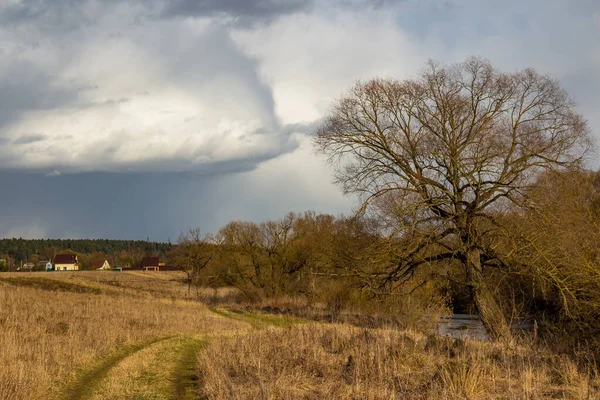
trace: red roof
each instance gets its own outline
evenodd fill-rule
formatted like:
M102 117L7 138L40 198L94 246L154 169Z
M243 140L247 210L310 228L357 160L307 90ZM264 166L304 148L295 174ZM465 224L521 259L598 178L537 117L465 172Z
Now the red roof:
M104 263L107 260L99 260L92 262L91 267L94 268L99 268L103 267Z
M77 262L76 255L72 254L59 254L55 256L54 260L54 264L74 264Z
M141 262L141 266L144 267L157 267L159 264L159 257L144 257Z

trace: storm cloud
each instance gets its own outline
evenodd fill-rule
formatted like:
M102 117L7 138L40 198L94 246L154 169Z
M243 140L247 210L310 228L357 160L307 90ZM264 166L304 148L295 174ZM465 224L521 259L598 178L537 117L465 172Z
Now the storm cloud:
M284 15L308 10L312 6L312 1L302 0L259 0L255 1L237 0L176 0L167 4L162 13L165 16L201 16L208 17L225 15L235 17L262 19L272 19Z
M570 3L560 0L492 3L463 0L444 1L370 0L198 0L5 0L0 7L0 186L8 196L0 196L0 236L95 236L167 239L190 227L200 226L205 231L213 231L233 218L255 220L281 217L286 211L351 212L353 201L332 184L331 168L312 150L310 137L334 100L357 80L377 77L412 78L428 58L452 63L474 54L489 58L496 67L509 71L531 66L558 79L573 97L596 138L600 137L600 97L600 4L592 0ZM64 196L74 190L78 196ZM600 163L590 160L592 168Z

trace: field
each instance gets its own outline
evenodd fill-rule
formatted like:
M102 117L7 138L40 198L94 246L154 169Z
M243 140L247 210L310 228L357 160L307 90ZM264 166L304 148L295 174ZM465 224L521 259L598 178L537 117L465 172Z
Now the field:
M548 398L587 399L600 398L598 374L590 362L556 354L526 338L504 344L444 338L425 332L384 328L367 328L346 324L315 322L292 317L245 311L223 305L238 301L232 289L195 289L183 284L179 273L105 272L68 272L64 273L5 273L0 276L0 399L316 399L329 398L352 399L543 399Z

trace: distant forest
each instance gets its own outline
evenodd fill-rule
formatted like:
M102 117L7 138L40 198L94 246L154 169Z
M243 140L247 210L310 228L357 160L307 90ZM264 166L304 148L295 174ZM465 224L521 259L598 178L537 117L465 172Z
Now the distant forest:
M54 248L59 251L66 250L71 250L78 253L86 253L101 252L106 254L136 249L145 251L152 254L163 255L173 246L171 243L146 241L140 240L120 240L98 239L32 239L13 238L9 239L0 239L0 258L7 257L11 257L15 260L27 260L30 255L37 254L41 254L45 249Z

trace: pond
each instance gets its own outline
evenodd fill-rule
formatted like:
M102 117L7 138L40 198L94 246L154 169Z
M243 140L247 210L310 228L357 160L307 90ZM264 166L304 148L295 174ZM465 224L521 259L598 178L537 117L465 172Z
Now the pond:
M455 338L465 338L483 340L489 340L489 337L478 315L474 314L454 314L450 316L443 316L440 320L438 327L438 334L444 336L449 336ZM533 329L533 323L527 320L526 322L514 323L510 326L512 331L525 331Z
M466 338L484 340L488 340L489 337L478 315L470 314L454 314L450 316L445 316L440 319L438 329L438 333L443 336L448 336L456 338Z

